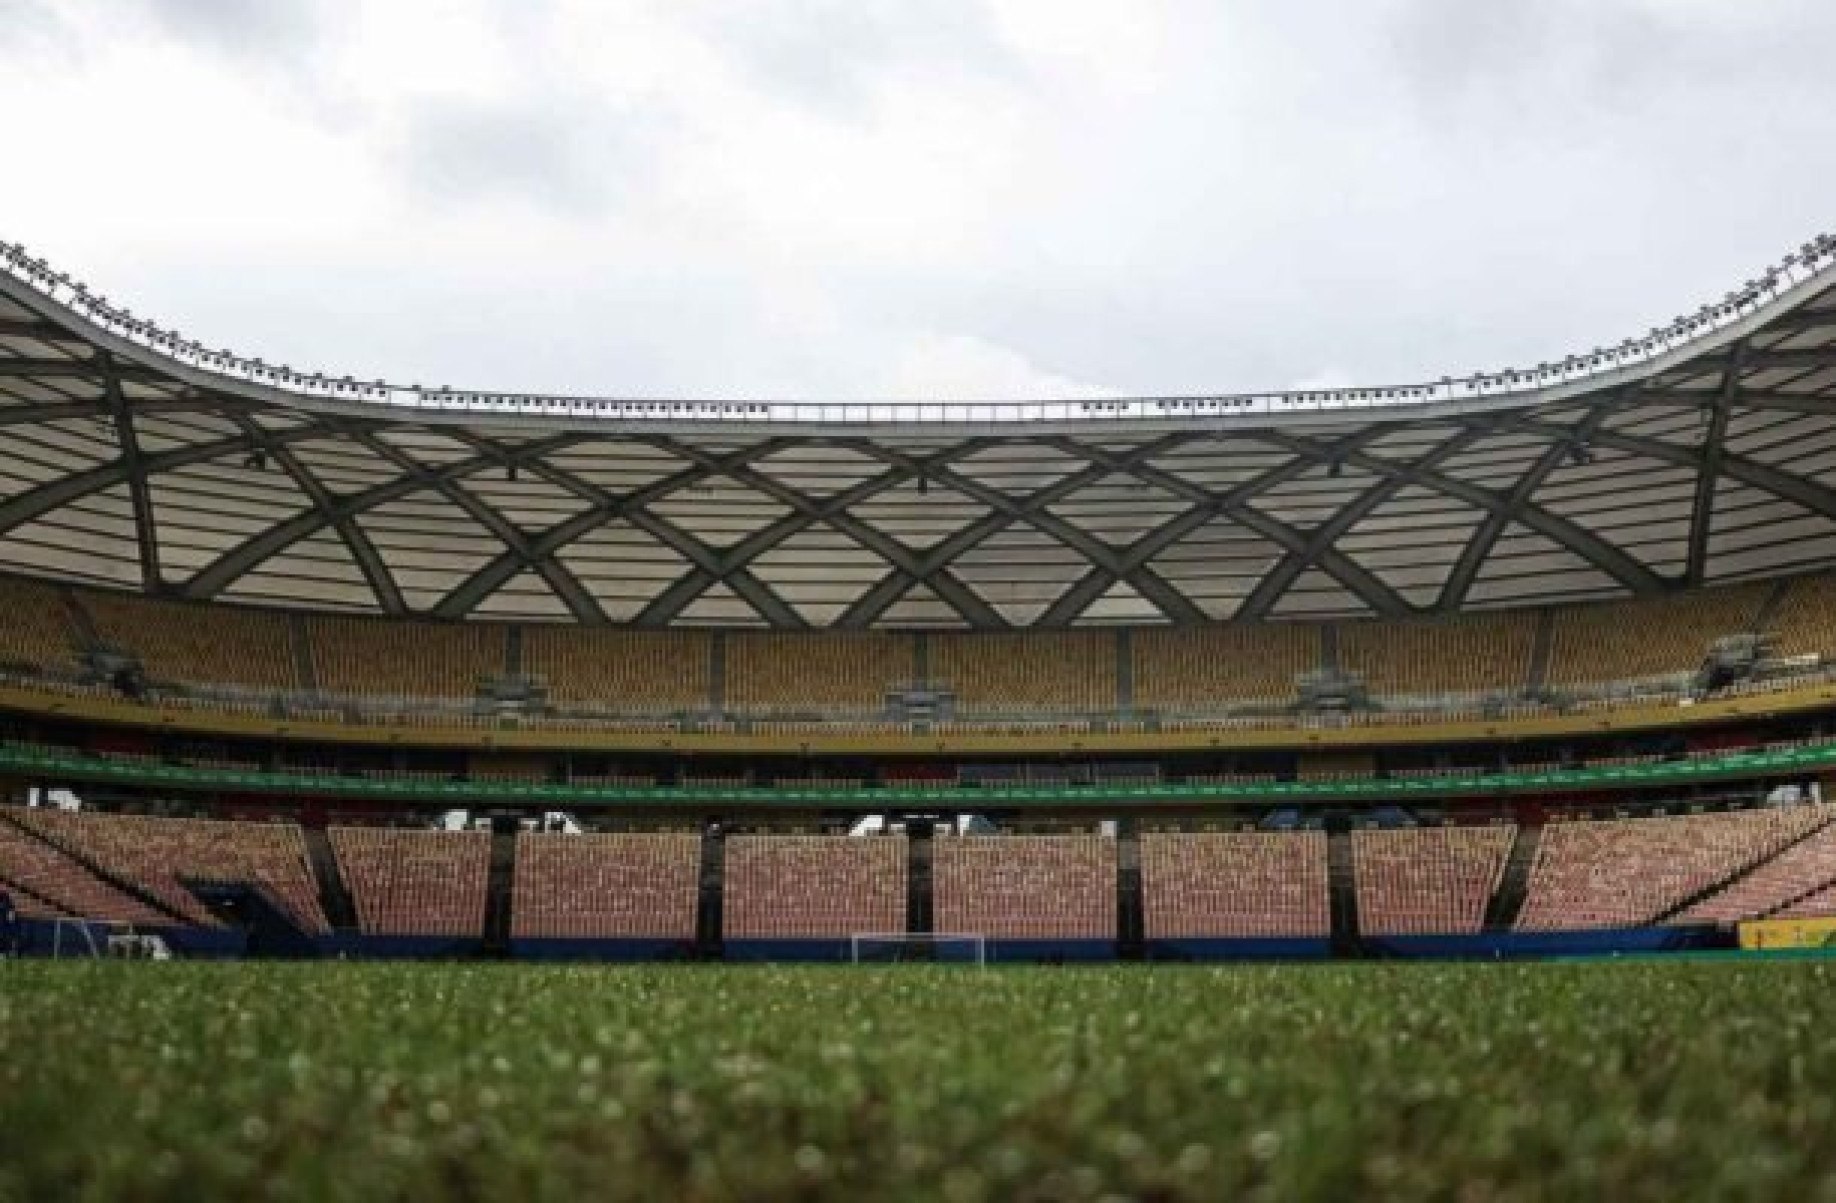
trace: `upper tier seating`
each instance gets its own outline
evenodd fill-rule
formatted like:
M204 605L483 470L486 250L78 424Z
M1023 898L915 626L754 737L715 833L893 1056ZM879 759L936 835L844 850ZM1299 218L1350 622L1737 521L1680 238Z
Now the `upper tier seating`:
M309 934L329 931L300 829L294 825L113 815L34 808L10 812L17 821L57 846L91 862L157 900L166 909L193 925L216 926L219 922L185 885L187 881L260 886Z
M1115 634L1102 631L1040 631L1017 633L932 634L929 639L929 679L938 686L953 690L958 708L971 711L1006 710L1046 710L1067 711L1114 710L1117 700Z
M907 893L907 839L896 835L859 837L817 836L735 835L725 842L723 933L728 938L843 938L855 934L906 931Z
M1765 626L1773 635L1773 651L1780 656L1816 655L1828 657L1836 654L1836 575L1821 574L1792 580L1777 609Z
M1555 612L1547 681L1554 686L1628 681L1694 671L1702 664L1715 638L1751 630L1769 586L1752 585L1700 591L1687 595L1558 608Z
M0 889L9 889L17 910L28 917L57 914L147 926L167 925L173 920L98 877L85 866L37 836L13 825L8 816L20 813L10 808L0 815ZM44 907L27 906L31 899L41 900Z
M1215 705L1222 702L1292 700L1297 675L1321 667L1321 637L1318 625L1275 622L1265 625L1142 629L1131 633L1134 702L1139 706L1172 708Z
M1836 825L1825 825L1724 888L1689 907L1672 919L1672 923L1728 923L1764 917L1836 881Z
M480 678L504 673L506 627L493 623L396 623L387 619L313 618L307 623L318 687L328 692L422 698L470 699L476 695Z
M64 605L55 588L47 584L15 578L0 577L0 664L14 663L35 668L54 667L67 669L74 666L76 643Z
M1483 927L1488 903L1501 881L1515 836L1515 827L1502 825L1354 831L1352 835L1359 931L1367 935L1478 933Z
M620 708L661 710L706 709L710 701L710 637L707 632L692 630L664 631L618 630L530 624L523 629L523 668L526 673L545 678L551 700L566 703L591 703Z
M697 834L541 834L524 832L517 839L511 931L514 937L629 938L692 940L695 936L702 842Z
M1117 926L1117 847L1115 839L1091 835L1023 836L940 836L933 844L933 903L935 932L1013 939L1115 939Z
M102 641L137 653L149 677L159 681L224 683L275 689L298 689L289 618L285 614L239 606L187 604L149 600L134 595L98 592L83 593L81 602Z
M1829 820L1830 807L1802 806L1648 819L1557 821L1545 825L1516 927L1520 930L1539 931L1622 927L1652 923L1695 896L1768 857Z
M1279 937L1326 938L1331 930L1327 837L1320 831L1273 833L1144 833L1139 837L1145 936L1149 939Z
M812 634L734 632L726 642L725 699L729 707L740 709L793 709L805 707L879 711L883 706L886 693L892 687L909 685L914 679L914 641L908 636L874 632L837 631Z
M327 832L340 872L355 907L361 931L367 934L480 937L484 934L492 836L482 831L449 831L332 826Z
M1528 683L1538 615L1519 612L1468 616L1430 622L1346 622L1338 627L1340 665L1348 672L1360 675L1372 695L1428 695L1522 689Z

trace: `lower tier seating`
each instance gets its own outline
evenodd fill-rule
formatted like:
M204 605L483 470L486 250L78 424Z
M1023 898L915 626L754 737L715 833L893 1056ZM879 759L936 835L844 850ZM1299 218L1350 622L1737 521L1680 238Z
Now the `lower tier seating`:
M935 931L951 934L977 934L999 939L1115 939L1117 926L1117 845L1115 839L1091 835L1021 836L941 836L933 844L933 910Z
M333 826L327 833L342 877L355 907L361 931L367 934L482 937L484 933L491 847L491 835L478 831L447 831Z
M31 918L66 916L148 926L166 925L171 919L93 874L88 868L39 837L13 825L5 815L0 815L0 888L7 891L20 915Z
M1142 833L1140 847L1145 937L1149 939L1189 938L1328 937L1331 929L1326 834L1316 831L1285 833Z
M907 840L902 836L840 837L836 836L729 836L725 846L723 933L728 938L841 938L861 933L905 932L907 925Z
M329 931L301 831L296 825L111 815L34 808L12 812L21 823L53 844L129 883L186 923L218 927L219 922L187 886L187 882L260 887L309 934Z
M1501 882L1517 830L1511 826L1355 830L1351 837L1355 870L1358 928L1365 935L1389 935L1477 933L1483 929L1487 905Z
M556 937L585 938L658 938L688 941L695 937L700 867L700 836L690 833L632 834L520 834L517 840L512 925L515 938Z
M1836 825L1825 825L1720 891L1685 909L1671 921L1675 923L1728 923L1765 917L1836 882Z
M1528 931L1573 930L1633 926L1655 922L1695 897L1779 852L1787 845L1828 822L1831 810L1823 805L1710 813L1668 818L1551 822L1545 826L1516 928Z

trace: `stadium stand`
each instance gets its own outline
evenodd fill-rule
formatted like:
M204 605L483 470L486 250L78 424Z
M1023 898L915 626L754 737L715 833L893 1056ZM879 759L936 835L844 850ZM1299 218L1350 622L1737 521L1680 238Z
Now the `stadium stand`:
M1487 905L1502 880L1516 832L1512 825L1355 830L1351 835L1354 860L1359 931L1367 935L1460 934L1479 932L1484 927Z
M1750 585L1706 590L1675 596L1556 608L1548 671L1548 683L1556 686L1631 681L1694 671L1701 665L1716 637L1751 631L1767 592L1767 586Z
M1670 921L1676 924L1703 923L1727 923L1765 917L1836 882L1836 826L1824 825L1718 892L1686 908Z
M1317 831L1269 833L1142 833L1140 841L1144 934L1149 939L1200 938L1327 937L1331 927L1326 834Z
M1274 623L1253 625L1137 630L1131 635L1133 696L1137 706L1178 708L1214 705L1222 701L1283 701L1293 699L1297 675L1321 668L1321 629L1315 624Z
M1762 861L1829 821L1830 809L1821 805L1709 813L1668 818L1556 821L1545 824L1516 928L1525 931L1582 930L1648 924Z
M850 710L881 710L888 689L909 684L915 679L912 638L888 633L839 631L816 634L766 632L736 632L727 639L725 667L725 700L731 708L777 710L817 707Z
M243 685L271 689L299 689L288 618L284 613L238 606L185 604L152 600L128 594L89 591L79 598L102 642L131 651L139 657L149 677L161 681Z
M725 849L723 927L726 938L841 938L856 934L904 932L907 927L907 840L901 834L858 837L821 836L738 835L727 838Z
M61 850L7 820L10 810L0 814L0 887L8 888L21 915L33 915L35 908L49 915L63 915L148 926L168 925L172 919L103 880Z
M0 577L0 665L8 664L37 669L46 667L69 668L74 666L75 639L62 601L55 587L19 578Z
M335 693L392 697L469 699L476 695L480 679L504 673L506 627L487 623L403 623L382 619L312 617L308 622L312 660L320 689Z
M1523 689L1528 680L1538 617L1534 612L1513 612L1448 618L1440 621L1350 622L1338 626L1340 667L1361 677L1371 694L1417 696Z
M218 926L218 921L186 885L186 881L262 887L309 934L329 931L300 829L295 825L81 813L33 807L11 812L18 823L52 844L134 886L181 920L202 926Z
M1113 710L1117 704L1116 637L1112 631L1043 632L1016 633L938 633L930 636L930 680L939 687L953 690L958 708L974 711L1025 710L1054 711Z
M940 933L981 935L993 938L1059 940L1115 939L1117 915L1117 847L1115 839L1091 835L970 835L937 838L933 847L934 929Z
M1818 889L1775 912L1771 917L1792 919L1799 918L1816 918L1836 915L1836 883Z
M1772 651L1779 656L1815 655L1825 657L1836 655L1836 575L1819 574L1791 580L1776 611L1765 625L1772 636Z
M484 934L491 841L490 833L363 827L332 827L327 832L342 877L357 912L360 930L369 934L480 937Z
M546 681L550 699L565 703L588 703L627 709L702 709L710 705L710 635L704 631L652 631L597 629L533 624L523 628L523 671Z
M632 834L548 834L524 832L517 838L511 932L515 938L664 938L687 941L695 936L701 843L699 835L684 833Z

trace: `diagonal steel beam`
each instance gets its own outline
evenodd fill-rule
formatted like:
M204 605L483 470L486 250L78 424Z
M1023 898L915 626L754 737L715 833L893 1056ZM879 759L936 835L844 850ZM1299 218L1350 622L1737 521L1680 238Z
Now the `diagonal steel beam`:
M1698 587L1704 580L1711 522L1731 404L1738 390L1748 344L1743 340L1735 343L1731 349L1718 393L1709 413L1697 476L1689 529L1684 582L1687 587Z
M280 466L310 500L315 508L337 532L351 553L384 614L400 617L408 614L408 608L393 575L363 528L349 516L339 513L330 494L316 476L299 459L286 442L272 439L271 434L243 413L229 413L228 417L254 439L260 452Z
M524 532L500 513L468 490L457 479L436 474L411 456L384 440L367 433L357 433L356 440L375 454L395 465L405 476L416 480L448 500L499 541L510 555L517 559L522 569L536 572L563 602L575 620L584 623L604 623L606 618L597 601L565 565L551 556L532 556Z
M192 599L205 600L215 596L230 583L269 558L334 523L338 518L352 518L371 508L404 497L428 487L421 478L399 476L367 489L335 499L329 513L312 507L267 528L226 551L186 582L182 592ZM429 476L455 480L499 462L494 456L477 456L447 464L429 472ZM329 432L322 425L293 431L271 432L272 439L294 441L286 436L323 437ZM556 435L537 442L550 448L558 448L579 438L573 435Z
M101 370L101 383L106 404L112 418L124 476L128 484L134 518L143 591L156 594L164 589L160 567L157 525L147 481L147 474L132 416L120 384L114 357L105 351L97 355Z

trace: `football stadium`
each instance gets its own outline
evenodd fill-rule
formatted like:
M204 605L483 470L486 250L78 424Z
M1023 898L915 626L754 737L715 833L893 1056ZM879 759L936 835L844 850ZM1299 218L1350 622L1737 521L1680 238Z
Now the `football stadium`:
M9 1049L0 1191L24 1199L79 1179L101 1193L244 1192L257 1180L406 1197L581 1190L613 1173L633 1197L889 1193L922 1179L950 1197L1195 1197L1236 1188L1423 1191L1455 1174L1503 1191L1718 1186L1765 1196L1831 1169L1816 1132L1835 1065L1793 1042L1831 1013L1820 950L1836 932L1836 306L1836 239L1820 238L1670 325L1555 362L1407 387L1098 401L814 404L491 394L358 380L240 358L143 319L16 245L0 252L1 879L12 962L0 1010ZM70 1099L98 1138L113 1125L147 1141L70 1140ZM1750 1154L1678 1134L1723 1119Z

